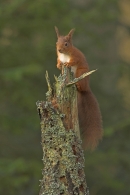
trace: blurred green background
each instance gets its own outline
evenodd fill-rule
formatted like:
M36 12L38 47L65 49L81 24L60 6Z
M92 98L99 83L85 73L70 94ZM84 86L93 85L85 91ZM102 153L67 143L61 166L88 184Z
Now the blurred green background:
M85 154L86 158L85 169L86 175L86 179L92 195L102 194L109 195L126 195L130 194L130 91L130 0L70 0L27 0L1 0L0 3L0 194L9 195L13 195L17 194L22 195L35 195L40 192L39 181L42 177L41 170L43 166L42 161L42 153L40 131L40 123L35 104L37 100L45 100L45 95L47 88L45 78L45 71L48 70L52 82L54 81L53 77L54 73L57 77L60 73L56 66L56 54L55 43L57 38L53 27L57 25L62 35L66 35L72 27L76 29L73 39L74 45L80 49L85 54L91 70L98 69L97 72L91 75L91 87L99 102L103 117L104 131L104 137L98 148L92 153L88 152Z

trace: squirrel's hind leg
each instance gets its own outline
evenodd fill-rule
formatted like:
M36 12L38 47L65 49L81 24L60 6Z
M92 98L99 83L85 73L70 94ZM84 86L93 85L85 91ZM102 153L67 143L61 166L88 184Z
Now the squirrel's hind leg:
M89 81L89 80L88 76L84 78L76 83L76 88L77 86L78 91L87 91L89 88L89 83L88 85ZM78 69L76 72L75 77L78 78L79 77L86 72L87 72L87 69Z

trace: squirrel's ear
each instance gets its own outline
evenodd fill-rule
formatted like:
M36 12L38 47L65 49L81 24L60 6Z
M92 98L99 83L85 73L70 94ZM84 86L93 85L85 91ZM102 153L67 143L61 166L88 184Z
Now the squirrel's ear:
M76 29L72 29L72 31L71 29L67 36L70 36L68 37L72 38L73 34L75 30Z
M60 36L58 28L55 26L55 30L57 35L57 38Z

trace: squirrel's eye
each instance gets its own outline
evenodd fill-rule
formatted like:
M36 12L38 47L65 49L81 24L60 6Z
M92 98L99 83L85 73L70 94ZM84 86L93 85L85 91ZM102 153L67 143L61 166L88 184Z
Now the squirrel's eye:
M68 44L69 43L65 42L65 46L68 46Z

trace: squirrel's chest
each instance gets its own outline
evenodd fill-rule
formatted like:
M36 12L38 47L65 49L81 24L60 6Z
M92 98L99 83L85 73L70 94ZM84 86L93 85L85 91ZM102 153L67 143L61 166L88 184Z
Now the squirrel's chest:
M59 53L58 56L61 62L64 63L68 62L68 64L70 60L70 56L65 54ZM75 67L77 66L72 66L71 69L72 73L73 71L75 75L75 73L77 68Z
M61 62L64 63L71 61L70 60L70 56L62 53L59 53L58 56Z

